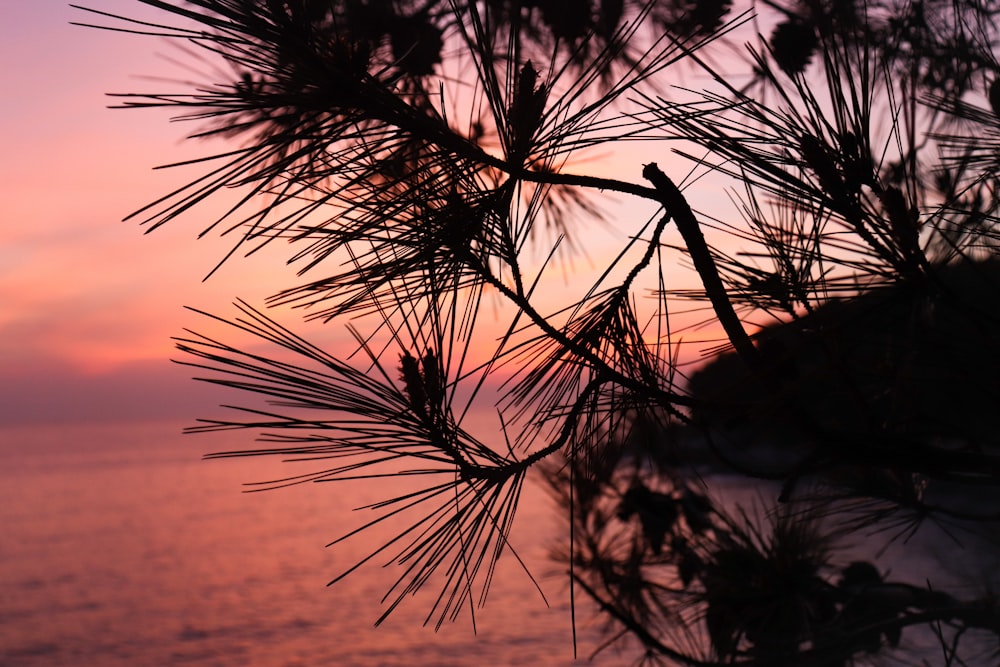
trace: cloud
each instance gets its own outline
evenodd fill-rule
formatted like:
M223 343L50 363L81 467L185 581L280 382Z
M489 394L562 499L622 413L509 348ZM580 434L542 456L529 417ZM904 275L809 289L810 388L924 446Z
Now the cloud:
M51 362L5 370L0 378L0 425L131 421L161 419L195 420L198 416L219 415L218 404L232 400L232 393L191 379L192 370L166 361L144 361L130 363L102 373L86 373L69 364Z

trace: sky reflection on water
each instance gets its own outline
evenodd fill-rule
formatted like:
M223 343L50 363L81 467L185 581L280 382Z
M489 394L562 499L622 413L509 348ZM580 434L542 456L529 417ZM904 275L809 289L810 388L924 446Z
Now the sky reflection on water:
M476 637L467 617L436 632L421 623L436 590L402 608L377 630L372 627L394 571L368 566L331 589L324 584L360 557L372 542L354 541L329 550L323 545L360 523L360 518L341 508L359 505L376 490L371 486L309 485L267 493L241 494L240 484L279 476L285 472L276 461L200 461L203 452L246 444L247 433L211 438L179 435L178 424L140 423L114 426L6 428L0 438L0 524L6 526L0 541L0 663L11 666L178 664L203 665L370 665L571 664L572 648L564 581L548 576L556 568L545 559L545 540L553 536L554 519L548 499L535 492L523 502L515 540L541 580L552 607L547 609L512 559L504 559L486 608L478 611ZM584 624L583 656L595 640ZM611 653L599 662L617 663L621 657Z

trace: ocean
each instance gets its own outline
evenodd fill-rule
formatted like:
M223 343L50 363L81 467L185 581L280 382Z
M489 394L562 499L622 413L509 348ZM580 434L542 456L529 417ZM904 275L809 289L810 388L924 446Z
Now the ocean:
M547 604L513 558L502 558L485 608L477 608L474 628L468 613L438 630L424 622L436 590L409 600L381 626L373 625L384 609L381 599L400 571L377 560L330 588L325 584L368 553L387 533L330 547L324 545L372 517L351 509L388 496L393 490L377 484L309 484L259 493L243 493L244 483L281 477L288 469L273 459L201 460L204 453L250 446L252 434L181 435L182 423L8 427L0 429L0 659L2 667L229 666L366 666L575 665L566 575L546 556L552 544L566 539L553 503L536 485L525 489L511 540L546 594ZM929 524L910 540L886 545L877 562L890 578L918 583L930 571L934 586L967 598L998 582L997 548L984 553L962 547L954 526ZM907 631L898 659L883 664L939 664L942 650L932 634ZM602 620L584 600L577 599L577 626L580 663L600 644ZM590 663L599 666L633 664L640 654L628 648L603 651ZM986 636L971 665L997 665L996 640ZM723 484L743 499L760 499L761 488L731 479ZM860 532L854 537L857 554L871 554L871 540L885 538ZM853 560L850 544L840 560Z
M513 541L548 597L548 606L512 558L504 558L484 609L476 609L475 633L468 614L436 631L423 623L434 593L409 600L378 628L373 625L384 609L379 602L399 572L377 562L329 588L326 583L365 554L365 540L325 547L367 517L350 509L385 496L376 485L311 484L260 493L243 493L243 483L275 478L287 472L276 460L201 460L205 452L247 447L252 434L181 435L182 424L154 422L112 425L26 426L0 430L0 666L17 667L177 665L260 666L568 665L574 662L566 578L545 555L558 525L551 502L537 489L528 489L520 508ZM587 657L600 638L593 612L579 608L580 657ZM613 651L601 655L594 664L620 664L627 657Z

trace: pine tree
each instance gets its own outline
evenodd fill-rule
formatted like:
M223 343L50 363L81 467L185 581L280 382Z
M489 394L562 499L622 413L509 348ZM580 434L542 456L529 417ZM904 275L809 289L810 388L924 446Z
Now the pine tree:
M259 308L239 301L232 315L202 315L258 340L251 347L191 332L177 339L183 363L209 372L209 381L267 397L270 408L244 408L190 430L245 429L263 434L264 446L211 455L308 458L316 470L272 485L368 477L422 479L419 488L386 499L379 521L399 521L399 537L368 556L401 564L386 614L423 586L441 585L430 612L440 625L485 597L530 470L540 470L564 508L574 536L562 555L574 586L642 649L641 660L683 665L842 665L895 648L911 625L937 633L946 664L962 664L967 636L1000 632L1000 611L988 588L961 597L918 582L891 581L870 559L838 564L836 544L863 527L892 539L911 535L931 520L989 529L1000 515L987 501L1000 485L999 444L983 413L1000 399L1000 334L994 302L997 277L997 175L1000 165L995 12L982 2L821 0L762 2L487 0L195 0L179 3L139 0L164 12L160 26L90 10L99 27L168 37L222 65L194 91L120 95L125 108L167 107L198 126L192 138L223 142L201 178L135 214L152 229L235 190L241 197L225 217L205 226L235 237L233 252L287 240L303 283L279 287L268 306L298 306L309 317L351 327L358 351L344 360L305 340ZM778 483L781 501L762 516L720 503L720 473ZM582 289L566 289L561 276L579 269L589 233L602 220L626 240ZM500 411L503 443L469 432L465 415L482 403ZM629 153L634 141L650 157L614 178L602 174L588 157ZM652 212L646 219L608 205L608 196L639 202ZM691 343L705 321L724 331L723 340ZM477 351L491 330L499 330L484 361ZM692 305L708 315L696 323L681 312ZM709 358L692 378L686 359ZM698 210L708 198L733 204Z

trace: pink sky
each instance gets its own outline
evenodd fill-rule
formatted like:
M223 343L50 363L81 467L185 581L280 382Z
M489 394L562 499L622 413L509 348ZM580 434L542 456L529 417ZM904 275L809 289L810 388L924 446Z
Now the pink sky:
M191 415L192 404L205 397L206 390L185 379L191 372L168 362L174 354L170 337L198 321L183 305L221 311L237 296L257 303L273 290L273 284L258 277L281 273L280 261L233 262L206 284L201 281L229 245L218 238L195 242L201 220L194 215L147 236L136 222L121 222L126 215L183 182L184 174L151 168L201 152L197 145L182 145L181 138L194 127L168 123L166 113L106 109L112 101L104 93L161 90L170 84L143 81L144 74L177 75L177 69L162 57L177 54L162 41L77 27L69 22L96 18L59 0L40 0L5 5L2 26L0 83L6 102L0 109L0 130L3 134L3 225L0 229L0 423ZM156 15L136 1L98 0L93 7L134 16Z
M89 21L96 18L59 0L40 0L6 5L2 25L0 82L6 102L0 109L0 130L3 134L3 224L0 235L0 423L204 415L215 403L209 390L185 379L191 372L168 362L175 355L170 337L200 322L184 305L222 313L237 296L258 305L278 287L293 284L280 252L232 262L206 283L201 280L231 244L227 239L194 240L212 211L189 215L147 236L135 221L121 222L126 215L179 185L196 172L154 171L155 166L204 153L211 148L181 139L196 126L167 123L168 114L157 111L108 110L107 92L163 91L172 85L144 80L144 75L185 76L165 57L178 55L165 41L71 26L70 21ZM134 0L96 0L91 7L138 17L159 16ZM343 336L343 327L334 324L330 337Z

